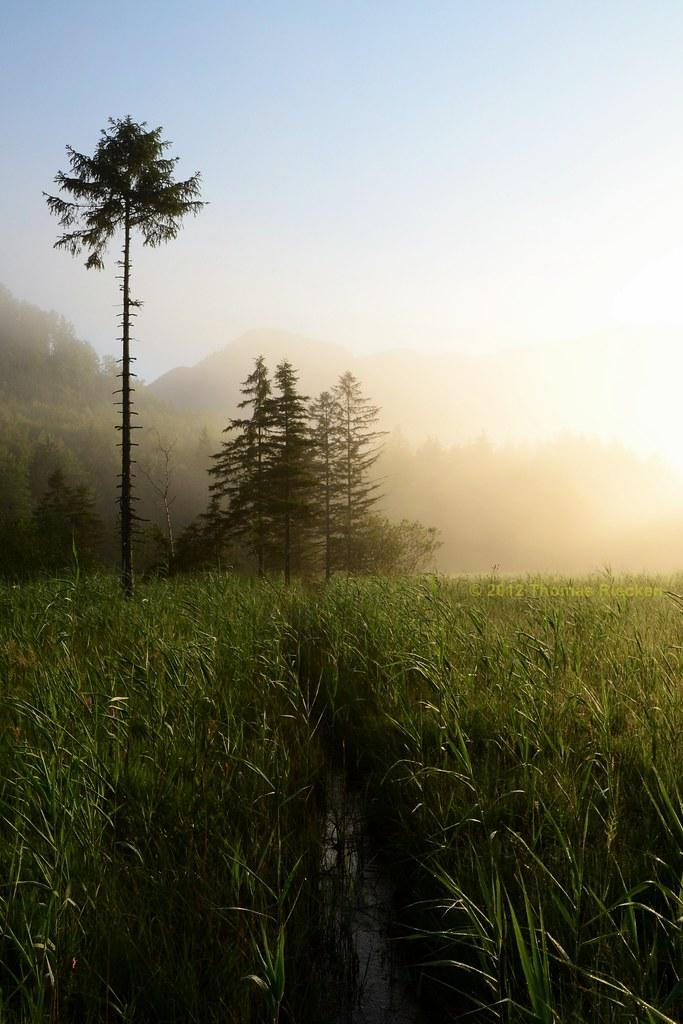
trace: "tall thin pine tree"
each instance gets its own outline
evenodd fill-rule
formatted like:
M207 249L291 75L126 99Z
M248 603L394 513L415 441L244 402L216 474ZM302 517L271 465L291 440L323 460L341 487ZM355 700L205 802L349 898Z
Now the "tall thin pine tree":
M93 157L82 154L67 146L71 174L58 172L54 180L61 191L71 196L70 200L45 194L50 212L58 217L61 227L66 229L54 245L76 255L87 251L86 268L102 269L104 250L118 229L122 232L121 286L122 299L121 421L120 425L122 457L120 478L121 576L124 593L130 597L133 593L132 535L133 531L132 454L132 395L130 342L133 311L141 303L130 298L131 235L136 228L142 235L144 245L155 247L177 236L182 218L189 213L197 214L204 204L199 199L199 173L180 183L172 179L177 160L163 156L170 143L161 139L162 128L147 130L146 123L136 123L129 116L122 119L109 119L109 129L103 130Z

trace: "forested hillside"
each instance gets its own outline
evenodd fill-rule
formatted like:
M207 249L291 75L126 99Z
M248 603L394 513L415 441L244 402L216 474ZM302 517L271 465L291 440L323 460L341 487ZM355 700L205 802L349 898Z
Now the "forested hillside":
M56 552L44 550L35 534L35 518L49 490L48 481L58 469L67 489L81 489L102 523L92 557L109 560L115 553L116 482L119 465L114 398L118 370L114 357L100 360L91 346L77 338L72 327L55 313L48 313L15 299L0 286L0 514L5 525L5 541L0 561L5 572L19 571L23 563L52 562ZM161 470L159 446L172 446L171 466L175 499L172 514L185 523L206 504L208 456L218 443L219 425L215 418L184 414L155 399L143 384L137 384L135 399L145 430L139 432L137 491L140 497L139 514L144 518L141 551L143 560L151 560L151 525L159 519L159 499L148 478L157 479Z

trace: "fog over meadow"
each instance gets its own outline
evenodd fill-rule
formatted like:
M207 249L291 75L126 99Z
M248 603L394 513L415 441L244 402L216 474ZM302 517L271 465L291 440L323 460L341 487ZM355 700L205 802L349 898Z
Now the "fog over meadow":
M597 339L589 345L523 350L485 357L420 354L402 351L356 357L341 348L289 333L269 330L249 332L191 368L179 368L146 385L139 384L136 398L142 426L138 456L143 470L158 471L159 441L173 442L172 471L173 514L178 532L207 507L210 457L220 446L223 426L238 413L239 390L257 355L262 354L271 368L287 357L299 371L301 391L313 398L349 368L381 409L384 450L373 471L381 481L381 509L394 520L412 519L437 528L442 542L434 567L444 572L541 572L580 573L610 567L615 571L670 571L679 567L683 550L680 526L683 515L683 482L675 466L652 443L670 410L664 405L659 416L649 393L636 385L646 366L645 351L632 339L620 349L621 388L610 386L616 364L614 339ZM3 465L2 512L7 515L28 499L22 475L30 475L35 499L39 494L52 458L94 491L100 516L113 524L117 455L112 398L116 368L112 358L104 361L60 318L19 302L3 289L0 307L0 386L3 396L1 450ZM146 474L137 474L142 516L162 526L162 508ZM675 374L668 374L669 387L675 388Z
M676 425L682 414L675 396L683 347L683 332L660 330L651 335L635 330L601 334L581 342L527 347L487 356L419 353L405 349L357 357L342 348L284 332L253 330L191 368L178 368L151 383L152 392L185 409L235 408L239 383L254 354L263 353L272 365L287 356L300 368L302 390L314 397L345 369L352 369L382 411L381 424L388 434L378 473L383 476L384 506L392 517L415 518L439 528L443 544L437 565L444 571L483 571L497 564L505 571L585 571L608 566L630 571L675 569L683 552L678 536L683 497Z

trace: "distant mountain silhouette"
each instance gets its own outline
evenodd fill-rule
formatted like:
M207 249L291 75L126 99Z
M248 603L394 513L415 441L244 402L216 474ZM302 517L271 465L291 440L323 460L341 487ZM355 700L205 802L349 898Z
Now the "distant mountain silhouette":
M278 330L251 330L193 366L173 369L152 383L149 388L161 398L183 409L218 410L227 417L235 414L240 384L250 371L255 357L262 353L271 368L286 357L300 370L301 391L312 396L333 385L339 375L347 369L359 376L365 392L381 407L384 427L401 430L414 441L436 436L442 443L464 442L483 435L495 442L541 441L567 434L619 440L643 452L649 446L665 453L676 451L677 439L683 436L683 410L677 393L683 373L683 331L657 329L656 334L635 330L604 332L577 342L528 346L493 354L423 353L402 349L357 356L337 345Z
M261 329L247 332L216 352L190 367L179 367L167 372L149 385L152 391L160 398L178 407L187 409L224 411L228 416L235 415L240 395L240 384L252 370L254 358L262 354L271 370L283 359L288 359L301 373L300 382L302 390L312 396L331 386L340 374L355 367L356 360L349 352L340 347L290 332L271 329Z

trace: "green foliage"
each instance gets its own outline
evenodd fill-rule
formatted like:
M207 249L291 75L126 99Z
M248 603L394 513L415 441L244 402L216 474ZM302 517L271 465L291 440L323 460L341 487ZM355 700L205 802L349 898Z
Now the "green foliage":
M314 482L311 464L311 449L308 419L307 398L297 392L297 375L290 363L284 361L276 368L275 379L278 391L272 400L271 455L267 476L269 506L275 542L280 549L285 581L289 582L293 569L301 571L303 563L304 532L309 520L311 495Z
M111 564L116 557L115 534L117 451L113 428L112 391L118 387L110 361L100 361L90 346L73 338L73 331L58 318L12 298L6 290L0 287L0 514L4 539L0 551L0 574L16 579L41 570L34 518L36 507L46 490L49 476L59 468L73 487L84 486L95 497L96 512L105 526L101 554ZM137 404L148 428L139 434L138 462L154 471L158 436L177 438L171 457L174 523L181 529L206 506L208 457L220 428L218 422L208 418L205 425L194 416L166 408L139 381L136 386ZM141 473L138 477L139 511L142 517L166 531L165 513L153 486ZM142 571L157 554L140 544L138 563Z
M336 522L336 528L333 533L336 543L336 563L347 572L366 570L368 566L362 562L362 549L356 541L378 500L378 482L369 479L368 474L380 455L379 439L383 433L375 429L380 410L362 395L361 384L350 372L342 375L332 392L333 414L333 432L336 442L333 450L332 471L333 488L332 507Z
M378 575L408 575L433 569L436 552L440 546L436 529L415 521L403 520L399 522L393 522L382 516L369 514L358 521L351 545L352 564L363 568L366 573Z
M221 558L234 566L247 567L235 546L242 542L255 557L257 572L282 571L287 582L294 574L312 574L322 569L327 580L337 568L350 572L412 572L428 563L438 545L435 533L416 522L395 524L371 513L378 500L377 485L368 476L378 457L380 432L373 429L379 412L362 394L360 383L347 372L331 392L324 392L314 403L298 393L296 370L284 360L276 369L274 395L263 356L256 359L254 369L241 386L245 397L239 407L252 409L249 417L231 420L224 432L229 435L213 458L211 496L207 513L180 538L180 566L217 565Z
M91 346L75 337L73 327L55 313L47 313L28 304L14 299L8 289L0 284L0 392L4 399L18 400L28 407L38 403L81 400L86 406L91 401L109 397L108 382L103 379L93 386L99 375L99 360Z
M212 497L202 529L214 550L225 545L230 534L244 540L247 548L255 557L259 574L264 573L272 550L268 480L268 475L272 457L272 417L271 384L264 358L258 357L255 361L254 369L242 384L243 399L239 404L239 409L251 409L250 416L232 419L223 432L230 435L223 443L219 452L212 456L214 465L208 470L213 479L210 489Z
M43 565L50 570L69 564L75 550L80 564L87 565L96 558L104 530L103 525L95 510L95 502L84 485L72 487L67 484L62 469L55 469L48 479L47 487L36 509L36 522L40 543L43 553Z
M41 555L42 551L35 521L31 516L16 518L9 515L0 515L0 534L2 538L2 545L0 561L0 570L2 577L12 580L21 580L39 572L43 567Z
M129 226L142 234L143 244L154 247L177 237L182 217L189 213L196 215L204 205L198 198L200 191L200 174L178 183L172 179L177 158L170 159L163 156L170 143L162 140L162 128L147 130L146 123L136 123L128 116L122 119L109 119L109 129L103 129L92 158L67 146L71 174L59 171L54 180L60 190L73 198L67 199L45 194L49 210L66 230L55 243L55 247L65 249L74 256L87 251L86 268L103 268L103 255L107 245L117 231Z
M312 465L317 484L312 497L314 513L326 580L330 579L333 569L333 552L336 522L335 507L336 482L338 478L337 465L340 449L338 432L335 428L335 415L337 407L330 391L324 391L310 406L312 449Z

